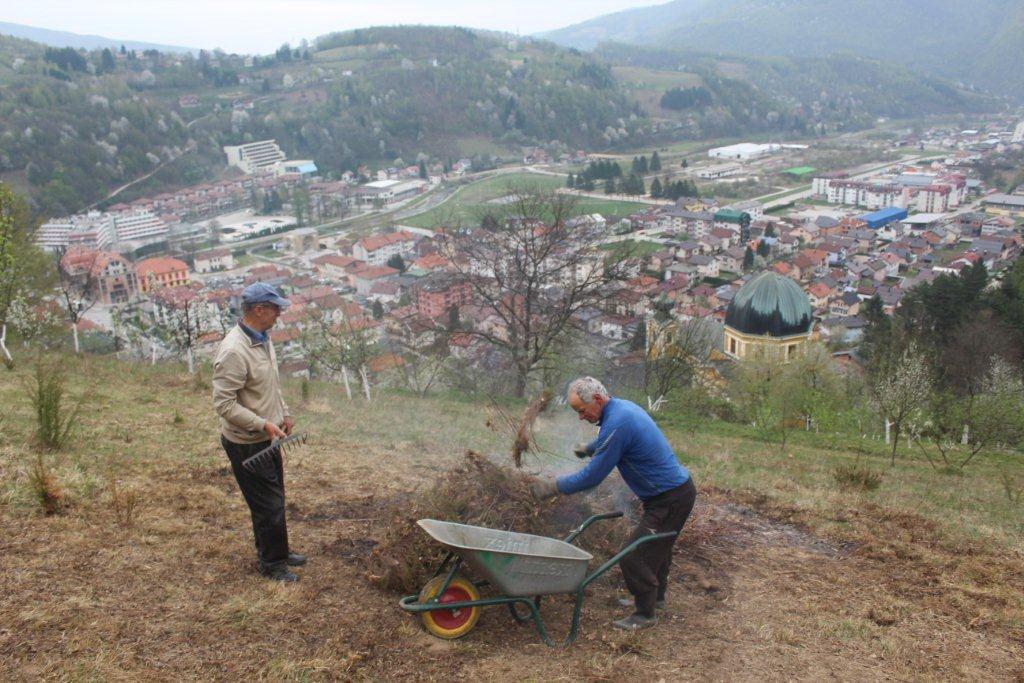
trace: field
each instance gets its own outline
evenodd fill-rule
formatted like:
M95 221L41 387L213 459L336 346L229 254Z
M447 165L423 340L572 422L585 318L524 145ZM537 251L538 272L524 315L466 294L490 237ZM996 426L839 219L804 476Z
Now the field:
M458 224L467 225L475 224L485 212L501 209L500 200L508 195L515 188L534 188L544 190L554 190L565 186L565 177L524 172L514 172L496 175L459 187L451 197L432 209L412 217L400 219L402 224L416 227L431 228ZM580 213L597 213L626 215L646 205L638 203L583 197L576 204Z
M759 442L745 426L714 423L693 431L667 414L665 431L693 474L701 497L677 547L666 611L656 629L629 635L607 629L608 621L624 613L611 602L622 591L617 571L596 582L584 605L580 639L569 650L549 650L501 609L485 609L476 630L457 642L435 640L397 606L398 597L367 582L365 557L391 521L381 510L423 491L469 447L504 462L508 445L484 425L484 406L464 400L381 394L372 403L346 400L337 386L316 384L305 403L293 383L286 390L299 426L311 432L310 444L286 457L291 545L311 556L298 585L275 585L256 576L248 515L219 446L207 388L176 367L130 366L98 358L64 361L72 399L87 394L73 442L64 452L45 454L65 503L57 515L43 516L30 491L33 415L25 393L29 370L0 374L0 515L5 533L0 540L0 671L4 680L567 680L1022 680L1024 637L1024 517L1000 485L1000 471L1024 487L1021 458L985 458L958 475L939 472L903 451L892 469L877 442L830 444L823 436L795 432L786 447ZM551 455L527 461L530 471L560 471L579 466L563 447L593 432L560 407L538 422L541 445ZM862 460L883 478L875 490L843 490L833 480L834 467L856 461L852 446L864 446ZM568 603L552 598L543 607L556 635L568 625Z

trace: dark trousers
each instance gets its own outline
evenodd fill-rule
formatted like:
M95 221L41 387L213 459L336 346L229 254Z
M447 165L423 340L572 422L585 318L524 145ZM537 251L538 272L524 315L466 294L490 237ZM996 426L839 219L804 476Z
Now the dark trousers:
M250 510L256 547L261 570L273 569L285 565L289 551L285 512L285 497L283 463L280 449L276 450L272 461L258 473L249 472L241 465L244 460L270 445L270 441L251 444L239 444L229 441L222 436L221 443L231 463L233 473Z
M620 564L627 588L634 597L637 613L647 617L654 617L656 602L665 598L673 548L676 538L662 541L653 541L642 545L623 559ZM671 489L643 502L643 515L639 524L632 533L627 544L643 536L671 531L679 532L688 518L695 503L696 489L691 479L678 487Z

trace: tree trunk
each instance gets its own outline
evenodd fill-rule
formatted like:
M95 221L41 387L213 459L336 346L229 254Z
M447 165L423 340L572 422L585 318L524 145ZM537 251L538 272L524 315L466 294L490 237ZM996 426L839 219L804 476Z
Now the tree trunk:
M74 352L76 355L80 354L79 334L78 333L77 324L73 321L71 325L72 329L73 337Z
M520 398L525 398L526 394L527 374L521 370L517 370L515 389L515 397Z
M186 352L188 369L189 374L195 374L194 359L192 349L188 348Z
M346 394L348 400L352 400L352 394L349 379L347 368L344 366L341 367L343 382Z
M894 466L896 453L900 432L900 428L898 424L894 424L892 431L891 456L891 466Z
M359 371L366 400L370 403L371 399L370 388L367 374L365 365L361 366Z
M10 370L13 370L14 366L14 361L6 345L6 339L7 327L5 323L3 326L0 326L0 353L2 353L4 365Z
M151 365L155 365L157 356L157 347L155 341L151 341Z

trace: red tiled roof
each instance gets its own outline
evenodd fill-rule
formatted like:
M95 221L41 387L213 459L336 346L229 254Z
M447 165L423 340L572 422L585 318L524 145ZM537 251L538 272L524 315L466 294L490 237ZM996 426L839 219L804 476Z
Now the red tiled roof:
M167 274L182 271L187 272L187 264L177 259L169 257L152 257L139 262L136 266L137 273L141 276Z

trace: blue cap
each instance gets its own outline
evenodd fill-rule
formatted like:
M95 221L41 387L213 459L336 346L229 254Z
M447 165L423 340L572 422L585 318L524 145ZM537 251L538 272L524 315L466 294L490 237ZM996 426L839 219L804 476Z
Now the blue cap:
M271 303L283 308L290 306L290 301L282 296L278 290L267 284L262 282L258 282L246 287L242 293L242 304Z

